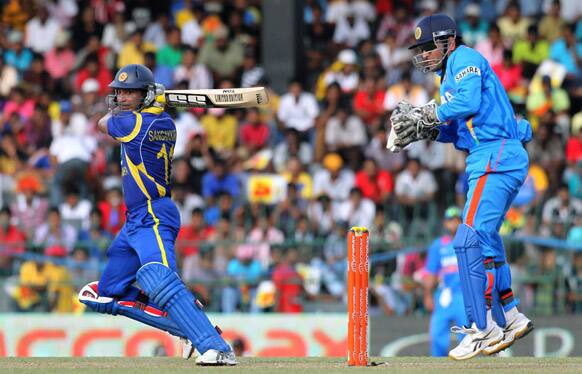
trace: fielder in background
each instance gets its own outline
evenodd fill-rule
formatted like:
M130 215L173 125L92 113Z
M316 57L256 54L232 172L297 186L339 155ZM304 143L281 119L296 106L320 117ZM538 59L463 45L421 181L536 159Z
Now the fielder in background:
M439 106L433 101L421 107L415 107L407 103L400 103L391 115L392 127L387 147L396 153L411 143L423 139L454 143L457 149L467 152L466 167L469 185L467 200L463 214L463 222L458 228L453 244L457 257L467 320L470 326L455 327L451 330L466 335L459 345L448 353L450 358L458 360L468 359L482 353L493 354L506 348L533 329L533 323L517 309L518 299L514 298L511 287L511 276L499 230L505 215L528 173L528 156L523 144L531 139L531 127L525 119L517 120L504 89L485 58L474 50L464 45L453 19L443 14L435 14L422 19L416 28L413 61L414 65L423 72L436 72L441 78L440 94L441 102Z
M461 326L466 324L461 285L456 257L452 242L459 226L462 222L462 213L460 209L453 206L446 210L444 216L444 226L446 234L436 239L428 249L426 264L426 270L427 274L424 279L424 305L428 311L432 312L430 326L431 348L432 356L438 357L447 356L450 340L449 330L451 323Z
M173 150L176 140L176 128L171 118L156 101L156 97L163 95L164 87L155 83L152 72L146 66L133 64L121 68L110 85L114 92L109 99L111 111L97 122L99 130L121 143L121 165L124 196L127 207L127 220L107 251L108 262L99 281L88 284L79 293L79 300L98 312L115 315L119 314L168 332L186 341L185 358L190 357L194 346L201 354L195 362L200 365L233 365L237 363L232 349L224 340L203 311L201 305L187 289L176 273L174 245L180 226L179 212L171 199L171 189L170 180ZM136 279L141 289L132 286Z

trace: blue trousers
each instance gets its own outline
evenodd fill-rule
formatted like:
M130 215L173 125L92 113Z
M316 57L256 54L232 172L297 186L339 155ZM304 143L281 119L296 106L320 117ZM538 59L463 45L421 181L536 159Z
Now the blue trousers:
M452 298L450 304L443 307L439 301L441 291L440 290L435 293L435 309L431 317L430 324L431 352L432 356L437 357L443 357L448 355L450 340L450 327L451 323L461 326L466 325L466 320L462 292L458 290L452 293ZM459 341L464 337L461 335L456 335Z
M120 298L124 300L131 300L134 293L129 291L130 287L136 280L136 273L142 265L152 262L159 262L176 271L176 264L174 246L180 225L179 213L174 203L168 198L160 198L152 201L143 206L128 213L126 222L110 246L107 252L108 262L99 281L99 294L103 296Z

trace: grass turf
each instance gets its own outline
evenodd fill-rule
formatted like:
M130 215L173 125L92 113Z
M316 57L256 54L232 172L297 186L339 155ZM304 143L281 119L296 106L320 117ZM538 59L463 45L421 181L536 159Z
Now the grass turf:
M65 373L69 372L142 374L151 373L161 374L170 373L190 373L194 370L211 371L215 373L330 373L341 372L360 373L378 371L393 373L416 373L420 374L441 373L451 374L458 373L469 374L484 373L525 373L529 374L542 373L582 373L582 357L554 358L538 358L526 357L504 358L498 357L490 358L482 357L463 362L455 362L445 358L412 357L380 358L375 357L369 360L377 365L365 368L361 367L348 367L344 358L239 358L240 364L234 367L196 367L193 360L185 361L178 358L141 358L98 357L94 358L0 358L0 373Z

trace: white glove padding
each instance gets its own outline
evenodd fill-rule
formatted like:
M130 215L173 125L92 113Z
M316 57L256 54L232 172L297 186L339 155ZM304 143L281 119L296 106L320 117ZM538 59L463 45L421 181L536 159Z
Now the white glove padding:
M397 106L392 113L390 117L391 125L391 129L389 134L387 143L386 148L393 152L397 153L403 148L396 145L398 138L398 134L404 131L404 128L415 126L415 124L408 115L409 112L415 108L413 105L405 101L400 101Z

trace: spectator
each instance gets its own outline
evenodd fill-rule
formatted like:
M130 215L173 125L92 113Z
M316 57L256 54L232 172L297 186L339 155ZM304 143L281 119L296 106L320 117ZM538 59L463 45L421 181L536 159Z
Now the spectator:
M7 43L8 49L7 47L4 53L4 59L6 64L15 67L20 75L21 76L28 69L32 61L33 53L28 47L24 47L23 42L23 36L22 32L18 31L13 31L8 34Z
M301 198L307 201L311 199L313 194L313 181L311 176L308 172L304 171L303 166L299 158L295 156L291 156L288 160L286 169L281 171L281 175L286 179L287 183L292 184L299 194Z
M61 94L62 95L71 91L67 79L70 75L75 64L75 55L70 46L70 37L67 32L61 31L57 36L54 48L47 52L44 59L44 65L46 70L55 82Z
M170 20L168 14L165 12L160 12L156 14L156 18L155 22L151 22L145 29L143 38L146 43L150 43L155 46L158 51L162 49L166 44L168 40L168 34L170 27ZM178 41L181 40L179 36Z
M380 169L377 163L374 159L366 159L361 170L357 172L355 179L355 185L359 188L362 193L363 197L371 200L377 205L388 202L393 191L393 177L388 171Z
M383 42L376 45L375 50L380 59L382 67L386 73L386 79L388 84L392 84L398 82L404 70L408 67L408 63L412 57L410 51L401 44L398 44L396 36L394 32L389 32L384 38Z
M331 71L323 74L325 86L328 86L336 82L340 87L343 95L348 95L350 98L356 91L359 84L359 75L357 69L357 56L355 51L351 49L345 49L340 51L337 57L336 70L333 65Z
M522 64L523 74L526 78L531 79L535 73L540 64L549 57L549 45L547 41L539 38L538 27L535 25L529 25L527 32L527 39L519 39L515 41L513 48L513 59L515 64Z
M372 130L383 125L381 121L384 110L383 106L385 93L373 78L366 78L363 83L362 88L357 91L354 97L353 106L355 114L359 116L366 125Z
M260 150L267 146L270 135L270 130L268 124L264 123L261 119L259 111L257 108L248 108L246 114L246 120L242 125L240 131L240 140L241 146L245 151L246 154L253 155Z
M246 51L244 57L242 66L241 81L241 86L242 88L257 86L260 81L264 78L265 74L264 68L258 65L257 60L253 51Z
M548 76L542 76L542 90L530 92L526 102L526 108L531 114L532 118L538 119L551 112L555 115L557 120L561 115L566 118L566 124L568 123L570 104L570 100L566 91L561 88L552 86L551 78ZM567 134L569 129L559 129L561 133Z
M82 128L85 127L79 123L73 124L72 105L69 101L62 101L60 104L60 122L55 126L59 126L63 129L61 134L56 135L50 147L50 153L55 170L55 174L53 178L51 190L51 204L58 206L62 201L62 193L63 185L68 182L78 184L80 191L80 196L85 199L89 194L89 188L87 180L87 172L92 155L96 148L96 140L85 133ZM77 129L72 126L77 124Z
M145 64L145 52L155 52L155 46L151 43L143 41L143 35L142 31L138 29L131 34L131 36L127 42L125 42L121 50L118 55L116 67L119 68L129 64Z
M291 128L297 130L302 140L307 139L310 131L313 127L319 111L314 95L308 92L303 91L302 83L296 79L289 83L289 91L281 97L278 112L278 118L281 122L284 128Z
M404 152L397 153L387 152L385 151L387 142L387 131L381 127L376 129L370 142L366 147L365 152L365 157L370 158L375 160L380 168L388 171L394 174L401 170L404 165Z
M552 0L549 9L546 13L542 18L539 24L539 30L540 36L546 40L550 43L552 43L556 40L561 37L563 29L565 25L565 21L561 18L560 14L561 8L561 4L560 0Z
M125 40L129 38L136 29L135 23L126 20L122 12L115 12L113 16L112 22L105 25L101 42L104 46L110 49L115 54L119 54L121 51ZM161 36L163 39L163 32Z
M200 24L203 16L202 12L202 8L199 4L198 6L195 5L192 10L193 17L184 23L181 28L181 37L182 43L194 48L198 48L201 44L203 40L203 31Z
M27 22L26 26L25 41L25 45L33 51L42 54L52 49L61 27L56 19L50 17L47 8L42 4L38 9L35 16ZM81 36L75 33L76 38Z
M59 209L63 224L72 226L79 232L83 230L88 230L90 227L90 214L93 208L91 202L85 199L81 199L79 195L79 190L74 186L68 186L65 193L65 201L59 205Z
M547 200L543 207L542 217L545 233L564 238L566 236L566 232L570 225L574 223L576 218L582 216L582 200L570 196L568 185L562 184L559 188L556 195Z
M237 306L241 305L239 311L244 311L257 312L258 310L255 304L256 288L262 272L260 263L254 258L253 245L245 244L238 247L236 253L236 257L229 261L227 269L227 275L233 284L222 289L222 313L232 313L237 311Z
M330 118L326 126L325 135L325 140L327 151L338 153L342 158L350 161L349 167L353 170L357 168L362 158L363 148L367 141L366 129L360 117L352 114L349 107L338 107L334 116Z
M412 84L411 75L408 71L402 74L400 83L390 86L386 92L384 102L384 109L389 112L392 112L400 101L406 101L415 106L420 106L428 102L428 95L425 89L420 85Z
M324 157L323 162L324 168L317 171L314 175L314 195L317 196L324 193L328 195L334 203L342 202L348 198L351 190L355 184L354 175L352 171L348 169L343 169L343 161L340 155L336 153L329 153Z
M317 198L310 203L307 213L316 236L326 238L332 231L335 224L335 220L332 208L331 200L327 194L320 194Z
M572 167L580 161L582 160L582 129L578 129L577 131L573 131L568 140L566 144L565 156L568 167Z
M472 47L474 46L487 37L488 25L481 17L481 9L478 3L471 3L466 6L464 11L465 19L459 22L459 29L464 41L468 46Z
M12 256L15 254L22 254L25 250L26 240L26 236L24 232L20 230L14 225L11 222L12 215L10 210L7 206L0 208L0 275L9 275L11 270L12 262Z
M507 46L502 38L500 30L497 24L493 23L489 25L488 37L479 41L475 46L475 49L482 54L492 67L501 64L503 61L503 53Z
M550 182L550 190L555 191L560 179L564 165L564 157L563 146L559 138L554 131L554 126L550 123L544 123L539 126L536 132L533 140L527 144L527 149L531 163L537 163L547 172Z
M187 143L184 157L187 161L190 169L190 188L193 193L202 196L202 180L204 176L213 164L213 150L208 148L204 134L200 132L196 132L190 136L189 143Z
M172 70L182 62L183 49L181 48L180 31L177 27L171 27L167 32L167 41L165 45L158 50L156 56L156 63L162 67L168 68Z
M198 50L191 48L186 48L183 53L181 63L174 70L173 80L175 85L186 80L187 84L187 88L191 90L196 89L207 89L213 87L213 81L211 73L205 65L197 62L198 56Z
M515 0L508 3L505 11L505 15L499 18L497 23L499 27L502 36L506 42L512 44L516 41L522 39L526 39L527 35L527 30L530 24L530 20L527 18L522 16L519 4Z
M380 21L376 36L376 40L380 41L384 40L391 33L394 37L395 45L401 46L405 45L413 33L415 25L414 20L410 18L410 12L406 4L402 3L395 3L393 12L387 12Z
M210 68L214 76L215 81L219 81L225 79L236 79L237 70L242 66L244 55L244 50L242 45L236 40L229 40L228 35L228 29L222 25L214 31L214 41L204 43L200 51L199 61Z
M232 218L234 213L235 207L232 194L231 196L228 192L220 192L216 197L216 204L213 199L206 205L206 209L204 213L204 220L208 225L213 226L218 222L221 217L227 217L230 219Z
M18 73L15 67L7 64L6 65L4 56L0 53L0 96L7 97L11 90L15 87L18 82Z
M102 24L97 21L95 10L92 6L85 6L81 11L80 15L76 20L72 27L72 34L75 35L73 47L75 51L78 51L86 45L89 44L89 39L94 36L99 40L101 40L104 29Z
M91 259L99 260L100 261L105 259L107 251L113 239L113 235L104 229L103 216L100 210L96 209L92 209L90 216L90 225L89 230L82 230L78 236L78 243L81 243L87 250Z
M354 10L350 8L343 18L338 16L333 37L334 42L342 47L354 48L363 40L368 39L371 34L370 28L366 21L361 17L356 17ZM328 22L329 20L329 11L328 13Z
M524 89L523 82L524 78L522 75L522 65L513 63L513 52L509 49L503 50L503 58L501 63L492 65L493 70L508 93L508 95L513 102L516 98L516 94L519 95L519 88ZM522 94L518 102L524 99Z
M277 300L275 310L279 313L302 313L303 307L301 297L303 289L302 284L302 280L295 268L298 261L298 250L291 248L283 254L281 263L275 266L272 273L272 278L276 288L276 298Z
M110 91L108 86L112 80L111 72L104 66L99 63L99 58L97 54L88 54L82 67L77 73L75 80L75 89L77 93L80 93L84 82L88 79L93 79L97 81L99 85L99 90L98 92L100 96L106 96Z
M190 222L188 225L182 225L177 240L177 254L182 264L182 274L183 278L186 282L197 279L196 269L198 269L201 255L201 248L205 243L214 234L214 228L205 224L203 217L203 212L201 208L197 208L192 210Z
M419 211L418 215L425 218L428 216L428 203L432 201L437 191L437 185L435 180L433 174L422 167L418 159L410 158L407 163L406 168L396 177L395 186L395 193L399 204L401 204L404 211L405 217L409 220L416 216L415 210Z
M42 91L55 92L55 83L49 73L45 70L43 61L44 61L43 56L39 55L35 55L30 66L30 69L25 72L23 76L23 80L27 82L28 86L27 88L32 94L39 95Z
M337 205L334 214L334 218L340 221L347 222L350 227L359 225L365 227L371 227L375 216L376 208L372 200L363 197L362 192L359 188L355 187L350 190L350 191L348 200Z
M238 122L237 117L227 111L223 108L211 108L207 110L207 114L203 115L200 121L206 135L206 139L208 146L214 149L217 153L226 158L230 157L235 149L238 131Z
M239 181L235 174L229 172L229 168L224 160L214 160L212 169L206 173L202 179L202 195L205 199L209 199L211 203L221 192L226 192L235 199L237 199L240 193Z
M576 26L572 24L568 24L563 29L562 37L553 42L550 49L550 58L565 66L566 69L569 76L576 77L580 74L580 61L582 58L582 42L577 39L576 34Z
M72 251L74 245L77 239L78 234L74 227L62 222L60 213L58 208L54 207L49 209L47 217L47 221L36 228L34 236L34 244L43 248L47 248L55 246L61 246L68 252Z
M124 224L126 208L121 189L117 187L107 189L105 199L97 203L97 208L101 214L101 226L100 228L105 230L112 235L116 235Z
M294 235L301 236L299 232L299 227L302 216L302 212L305 211L307 205L305 200L299 195L297 186L292 183L287 183L287 192L285 197L282 202L278 203L273 211L273 220L277 223L277 227L282 230L285 236L288 238Z

